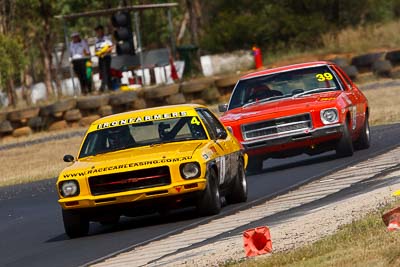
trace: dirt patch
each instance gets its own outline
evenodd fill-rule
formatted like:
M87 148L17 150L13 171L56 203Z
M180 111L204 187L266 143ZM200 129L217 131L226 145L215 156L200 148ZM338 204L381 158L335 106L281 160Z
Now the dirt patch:
M68 165L62 159L65 154L69 154L76 155L78 151L82 137L75 137L69 139L59 140L23 147L4 150L0 151L0 158L2 159L2 163L0 166L0 184L1 186L21 183L38 180L55 177L58 176L59 172Z

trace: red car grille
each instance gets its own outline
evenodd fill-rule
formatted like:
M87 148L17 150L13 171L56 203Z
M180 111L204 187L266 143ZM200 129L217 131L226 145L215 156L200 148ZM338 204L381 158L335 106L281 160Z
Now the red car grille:
M303 131L308 129L312 129L312 123L310 114L306 113L308 114L303 114L289 117L281 118L270 120L244 125L242 125L242 131L244 141L262 138L283 135L299 131Z
M141 189L167 185L171 184L171 178L169 168L170 167L165 166L159 167L120 173L97 176L89 177L89 184L92 195L98 195L121 192L125 191Z

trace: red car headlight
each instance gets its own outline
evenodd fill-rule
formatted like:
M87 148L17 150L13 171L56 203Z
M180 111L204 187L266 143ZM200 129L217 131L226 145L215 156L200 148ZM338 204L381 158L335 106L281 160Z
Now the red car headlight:
M338 110L335 108L331 108L327 109L321 110L320 114L321 120L324 124L330 124L337 123L339 120L338 114Z

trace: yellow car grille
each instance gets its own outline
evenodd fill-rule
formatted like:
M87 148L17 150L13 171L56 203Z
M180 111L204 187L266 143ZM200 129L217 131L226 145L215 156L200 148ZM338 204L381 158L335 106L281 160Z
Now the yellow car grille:
M89 177L89 184L92 195L99 195L140 189L147 188L162 186L171 184L171 177L168 165L161 167L151 168L113 174L104 175Z

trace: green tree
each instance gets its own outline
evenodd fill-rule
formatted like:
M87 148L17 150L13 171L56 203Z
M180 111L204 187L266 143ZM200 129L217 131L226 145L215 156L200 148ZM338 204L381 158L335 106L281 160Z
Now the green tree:
M6 88L10 103L15 107L17 103L17 100L14 88L14 80L18 78L24 67L26 63L26 59L21 51L23 51L23 46L21 42L17 39L0 33L0 82L3 88Z
M363 1L355 0L250 0L215 0L207 6L203 5L204 9L203 14L207 14L205 30L201 38L202 47L211 52L220 52L238 49L248 49L253 43L274 50L283 50L291 47L302 48L318 47L321 43L322 34L338 31L346 27L364 24L381 22L393 19L400 15L400 0L389 0L385 1L375 0L367 0Z

